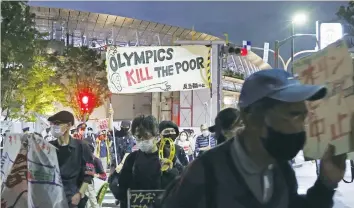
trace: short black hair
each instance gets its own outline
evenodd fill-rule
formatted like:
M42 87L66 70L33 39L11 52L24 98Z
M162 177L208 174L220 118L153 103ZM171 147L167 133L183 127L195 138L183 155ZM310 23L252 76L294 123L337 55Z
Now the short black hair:
M141 115L137 117L132 121L131 129L133 135L143 135L148 132L153 136L158 136L158 124L157 120L154 116L150 115L146 116L145 115Z

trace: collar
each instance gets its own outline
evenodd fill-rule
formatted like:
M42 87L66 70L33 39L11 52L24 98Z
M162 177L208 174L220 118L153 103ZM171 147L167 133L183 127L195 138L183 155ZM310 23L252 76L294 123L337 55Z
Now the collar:
M245 171L246 171L251 174L257 174L263 171L264 170L260 167L251 159L243 148L238 137L237 137L233 139L231 146L231 154L234 160L238 160L234 162L238 163Z
M77 146L77 141L75 141L75 139L73 137L69 136L69 145L68 143L69 147L74 148L78 147ZM61 146L58 141L58 139L57 139L53 141L53 145L57 147Z

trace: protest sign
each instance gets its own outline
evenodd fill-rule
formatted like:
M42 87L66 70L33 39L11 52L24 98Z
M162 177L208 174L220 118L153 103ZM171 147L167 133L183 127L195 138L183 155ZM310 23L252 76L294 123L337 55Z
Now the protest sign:
M5 138L4 139L4 147L2 151L1 164L1 181L4 182L6 181L7 177L10 172L16 158L16 157L20 150L21 146L21 134L7 134Z
M210 62L209 57L210 47L199 45L191 45L189 46L162 46L140 47L126 47L108 46L106 54L107 76L109 89L113 93L134 93L153 92L182 91L208 88L208 76L210 79Z
M98 130L101 131L110 129L109 128L108 119L101 119L97 121Z
M2 196L1 207L43 207L64 208L68 208L68 204L64 192L63 185L61 179L55 147L35 134L25 134L20 136L21 138L21 147L11 168L11 170L4 184L4 188L2 192Z
M309 112L307 119L307 140L304 149L304 156L308 158L315 159L321 158L329 144L333 144L336 150L335 155L354 151L354 138L351 134L353 125L354 100L353 87L353 69L352 60L348 52L348 49L343 41L340 40L319 51L310 56L306 57L294 62L294 70L303 84L309 84L326 85L327 89L327 97L321 100L307 103Z
M128 200L128 208L153 208L155 203L157 199L164 191L165 190L132 190L128 189L128 194L127 192Z

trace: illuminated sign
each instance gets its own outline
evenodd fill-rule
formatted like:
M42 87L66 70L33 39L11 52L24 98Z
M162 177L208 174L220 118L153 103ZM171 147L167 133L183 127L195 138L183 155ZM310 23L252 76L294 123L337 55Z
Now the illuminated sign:
M321 49L325 48L325 47L343 37L343 28L341 24L342 23L320 23L319 29L320 37L320 47Z

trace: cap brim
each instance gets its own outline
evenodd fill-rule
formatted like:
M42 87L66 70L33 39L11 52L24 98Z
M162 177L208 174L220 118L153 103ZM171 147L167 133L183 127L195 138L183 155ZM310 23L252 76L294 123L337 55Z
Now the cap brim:
M289 102L299 102L309 100L309 101L313 101L321 99L325 97L327 93L327 89L325 86L317 85L308 85L297 84L289 86L288 87L278 91L266 97L269 97L280 101Z

